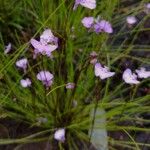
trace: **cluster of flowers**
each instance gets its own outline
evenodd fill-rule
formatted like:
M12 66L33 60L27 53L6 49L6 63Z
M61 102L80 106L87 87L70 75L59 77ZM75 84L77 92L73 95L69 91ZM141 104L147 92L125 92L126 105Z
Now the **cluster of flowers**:
M47 57L52 57L52 51L56 50L58 46L58 38L54 36L50 29L46 29L42 34L40 37L40 41L34 40L36 39L31 39L31 44L34 48L34 58L36 58L38 54L49 56ZM46 70L43 70L39 72L36 77L37 77L37 79L41 81L46 88L48 88L52 85L54 76L50 72ZM28 62L27 58L22 58L16 62L16 66L21 69L26 73L27 65L28 67ZM31 86L31 80L28 78L20 80L20 82L21 86L25 88ZM67 89L73 89L75 85L73 84L75 83L67 83L66 86ZM8 44L7 48L9 46Z
M34 58L36 58L38 54L39 55L45 55L48 57L52 58L52 52L58 48L58 38L54 36L51 30L49 29L47 29L41 34L40 39L38 42L36 39L31 39L30 42L34 49L33 59ZM42 70L36 75L37 79L41 81L46 88L48 88L52 85L54 76L53 74L46 70ZM16 61L16 65L18 68L23 70L25 74L27 71L28 63L29 63L27 58L23 58ZM65 129L59 129L55 132L54 137L55 139L60 141L64 142L65 138ZM30 82L32 81L28 78L24 79L21 79L20 82L21 86L25 88L30 87L32 82ZM4 53L7 54L11 51L12 46L10 42L5 48ZM70 82L66 84L66 89L74 89L75 85L74 83L70 83ZM40 123L44 121L45 122L46 122L45 119L47 118L38 118L38 122Z
M115 75L115 72L111 72L109 68L106 66L103 67L98 61L97 58L98 54L94 51L92 53L91 51L90 57L91 55L91 59L90 63L94 65L95 75L96 77L100 77L101 81L102 80L106 79ZM147 70L143 67L141 67L138 71L138 69L134 71L138 74L137 75L134 73L132 73L131 69L127 68L123 73L122 77L125 82L129 84L137 84L141 82L136 79L139 78L149 78L150 76L150 71L145 71Z
M40 41L34 40L36 39L31 39L31 43L34 48L34 56L32 57L36 58L38 54L49 56L47 57L52 57L52 51L56 50L58 46L58 38L54 36L50 29L46 29L42 34L40 37ZM45 85L47 88L51 86L52 85L54 76L49 71L43 70L39 72L36 77L37 77L38 80L42 81L43 85ZM27 68L28 62L27 58L22 58L16 62L16 66L19 68L24 70L25 73ZM23 86L21 87L30 87L31 85L31 80L28 78L20 80L20 84Z
M45 55L48 57L52 58L52 52L58 48L58 38L54 36L51 30L50 29L46 29L42 34L40 37L40 40L38 41L35 39L31 39L31 41L30 42L34 49L33 59L34 58L36 58L38 54L39 55ZM54 75L50 73L50 72L46 70L42 70L36 75L37 79L41 81L46 88L48 88L52 85L53 81ZM28 65L28 63L29 63L27 58L23 58L17 61L16 62L16 66L20 69L21 69L26 73ZM63 129L59 129L55 131L54 137L55 139L60 141L63 142L65 141L65 129L61 128ZM20 82L21 86L25 88L31 86L31 80L28 78L24 79L21 79ZM4 53L6 54L10 52L11 50L11 43L9 43L6 47ZM67 83L66 86L67 89L74 89L75 85L74 83ZM38 122L40 123L44 121L45 122L47 121L46 118L38 118Z
M110 23L108 21L104 20L96 20L92 17L85 17L84 19L83 17L82 24L87 28L94 28L94 31L97 33L104 32L108 33L112 33L113 31L113 30ZM146 78L150 77L150 71L146 71L146 69L142 67L138 70L136 70L137 75L134 73L132 73L131 69L127 68L123 73L123 75L122 77L125 82L129 84L136 84L141 83L137 80L137 76L139 78ZM102 80L110 77L115 75L115 72L110 72L109 68L105 66L103 68L102 66L99 62L98 64L96 57L97 57L97 53L95 52L93 52L89 55L93 57L93 58L90 63L95 65L95 76L100 77ZM96 7L96 0L75 0L75 4L73 9L74 9L75 11L79 4L80 5L81 5L90 9L95 9ZM65 141L65 130L66 129L62 128L60 129L59 129L55 132L54 137L57 140L63 142ZM126 20L129 25L132 25L136 23L137 21L137 19L133 16L128 16ZM149 2L146 6L146 11L149 12L150 12L150 4Z
M106 32L107 33L112 33L113 31L111 24L107 21L102 19L101 21L99 18L95 19L94 17L84 17L82 20L83 27L84 25L86 28L94 30L96 33Z
M50 29L46 29L42 34L39 41L35 39L31 39L31 45L33 46L34 50L34 54L33 58L36 58L38 54L39 55L45 55L48 57L52 58L52 52L58 48L58 38L54 36L51 30ZM96 33L104 32L108 33L112 33L113 31L111 24L108 21L104 20L96 19L93 17L86 17L82 19L82 23L85 27L89 29L93 29ZM122 77L125 82L129 84L136 84L141 83L137 80L137 76L139 78L146 78L150 77L150 71L146 71L146 69L144 68L139 68L141 69L134 71L138 74L132 73L131 69L127 68L123 73ZM102 66L97 60L97 53L93 51L90 55L95 58L91 60L91 63L95 65L94 66L95 76L100 78L102 80L106 79L115 75L115 72L111 72L109 68L106 66ZM52 85L54 76L50 72L46 70L42 70L36 75L37 79L41 81L45 87L49 87ZM74 5L73 10L77 10L78 5L91 9L95 9L96 7L96 0L75 0L75 4ZM54 134L54 138L59 141L64 142L65 140L65 129L63 128L59 128ZM28 64L28 62L27 58L22 58L16 62L16 66L19 68L23 69L24 72L26 72ZM24 87L30 87L31 85L31 80L28 78L20 80L20 84ZM137 19L133 16L129 16L128 18L127 16L127 23L132 24L136 23ZM11 43L10 43L6 46L5 53L5 54L9 53L11 49ZM66 88L71 89L75 87L75 83L68 83L67 85L66 83ZM150 10L150 3L146 5L147 10Z
M137 80L137 76L139 78L149 78L150 76L150 71L146 71L146 69L142 67L138 70L138 68L135 72L137 73L137 75L134 73L132 73L131 69L127 68L123 73L122 77L125 82L129 84L137 84L141 82ZM110 72L109 68L106 66L103 67L100 63L96 63L95 66L95 75L96 77L100 77L101 80L103 80L107 78L111 77L115 75L115 72Z

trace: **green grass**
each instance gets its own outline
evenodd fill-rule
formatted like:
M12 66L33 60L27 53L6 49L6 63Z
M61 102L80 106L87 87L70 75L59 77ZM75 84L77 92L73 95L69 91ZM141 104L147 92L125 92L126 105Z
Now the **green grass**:
M92 50L97 51L99 61L103 64L108 66L118 74L122 72L122 67L117 65L124 60L129 60L139 66L144 64L149 65L150 63L149 58L145 56L135 56L130 52L137 51L144 51L149 52L150 45L142 45L134 44L141 31L148 30L144 28L144 24L149 15L141 19L138 25L129 31L125 33L125 17L132 14L136 15L143 11L143 5L149 1L142 0L124 8L119 0L102 0L97 2L97 7L94 11L79 6L76 11L72 11L74 1L62 0L24 0L20 1L16 0L0 0L0 59L0 104L1 111L0 118L6 117L11 118L17 121L21 121L29 124L29 126L38 126L37 121L37 117L46 117L48 122L40 125L43 131L18 139L1 139L0 144L9 144L16 143L21 144L40 141L53 138L53 134L56 128L63 127L67 129L66 142L70 148L79 149L74 138L85 141L89 141L88 135L86 134L90 127L93 119L89 117L89 112L93 109L99 107L106 110L106 115L107 123L106 127L97 127L100 128L105 128L109 131L123 131L129 137L128 141L120 141L109 138L109 143L110 149L115 149L113 145L118 145L122 147L139 150L141 145L150 146L149 144L135 142L135 137L130 133L139 131L144 132L150 132L149 128L137 126L136 121L143 123L150 122L148 120L141 118L143 114L150 113L149 104L150 95L138 95L139 89L145 87L149 87L149 79L143 80L140 85L136 86L125 85L120 77L111 78L106 81L101 81L95 77L93 67L89 62L89 56ZM53 32L61 41L61 47L54 54L54 61L42 56L35 60L32 59L32 49L29 42L32 37L38 38L45 28L51 28ZM81 25L81 19L85 16L92 16L97 17L98 15L105 19L110 21L117 29L117 33L111 35L90 33ZM25 75L19 71L15 66L16 60L23 56L28 57L29 63L27 74L32 80L32 87L26 90L20 86L19 82ZM43 69L48 70L54 74L54 83L50 89L46 90L36 78L36 74ZM4 56L4 47L8 42L12 42L13 46L13 53ZM65 84L69 82L75 82L77 87L73 90L65 90ZM122 122L132 122L134 119L134 124L126 126L118 124ZM77 107L72 107L72 104L75 99L78 103ZM50 137L40 137L39 134L45 135L48 132ZM118 40L123 37L127 37L121 41ZM61 150L65 145L61 145ZM76 36L73 39L72 35ZM120 44L115 44L116 42Z

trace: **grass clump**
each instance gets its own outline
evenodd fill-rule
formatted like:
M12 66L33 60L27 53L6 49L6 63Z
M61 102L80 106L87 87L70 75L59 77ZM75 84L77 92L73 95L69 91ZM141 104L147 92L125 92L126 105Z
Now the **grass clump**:
M17 0L9 0L1 1L0 16L0 27L1 31L0 38L0 94L0 104L1 118L7 118L27 124L31 128L38 128L38 131L34 133L29 133L25 136L0 140L0 144L23 144L48 140L58 149L87 149L90 142L90 137L88 133L96 118L90 118L90 111L100 108L106 110L106 125L96 127L106 129L109 133L116 132L124 133L127 137L122 140L113 138L108 134L109 149L113 149L117 146L130 149L139 149L143 146L150 147L150 145L136 141L136 134L140 132L145 133L150 132L149 128L145 124L149 124L149 120L143 117L145 114L149 114L149 78L141 79L132 74L123 79L123 74L126 69L131 69L134 74L139 67L149 68L149 43L138 39L149 31L145 23L150 19L146 5L148 1L140 1L129 4L127 0L121 2L117 0L102 0L90 5L79 4L76 10L73 10L75 1L59 0L55 1L51 0L23 0L18 2ZM85 17L93 17L93 21L88 28L81 20ZM134 25L126 22L127 16L134 16L137 20ZM56 139L55 134L60 128L65 130L65 135ZM5 46L9 42L13 44L11 50L8 54L4 54ZM50 40L43 44L41 41L41 37L47 29L52 29L43 38ZM21 63L21 67L15 64L17 61L27 57L27 63ZM102 26L102 19L108 26ZM96 63L100 63L97 68L96 71ZM140 84L135 84L136 80ZM41 71L45 72L42 75Z

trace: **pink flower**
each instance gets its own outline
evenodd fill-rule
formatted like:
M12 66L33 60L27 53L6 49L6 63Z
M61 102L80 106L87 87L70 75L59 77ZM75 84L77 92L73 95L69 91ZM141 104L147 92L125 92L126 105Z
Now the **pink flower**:
M137 75L133 73L132 72L128 67L124 72L122 77L125 82L129 84L136 84L140 83L137 79Z
M94 22L94 18L92 17L84 17L81 22L82 22L83 26L87 28L91 28Z
M77 10L75 9L79 6L77 5L82 5L84 7L91 9L95 9L96 7L96 0L75 0L75 4L74 5L73 10Z
M107 21L105 20L100 20L99 22L98 20L94 26L94 29L96 33L104 32L108 33L112 33L113 31L111 24Z
M40 37L40 41L34 40L36 39L31 39L31 41L30 41L33 47L35 48L34 53L34 58L35 56L35 59L38 54L47 55L48 57L52 57L52 54L51 53L58 48L58 38L54 36L50 29L46 29L42 34Z
M26 71L28 62L27 58L23 58L21 59L16 62L16 66L19 68L24 69L22 70Z
M66 141L65 140L65 129L63 128L59 129L54 133L54 138L59 141L62 142Z
M9 43L8 44L5 48L4 53L6 54L10 52L12 47L12 45L13 44Z
M81 22L82 22L83 26L85 26L87 28L91 28L92 29L97 33L105 32L111 34L109 33L113 33L113 29L112 26L108 21L104 20L100 20L99 15L95 20L94 17L84 17Z
M22 87L27 88L25 87L30 87L31 85L31 80L28 78L20 80L20 83Z
M108 67L104 66L103 68L100 63L96 63L95 66L95 76L100 77L100 79L103 79L101 80L114 76L115 74L115 72L110 72Z
M53 76L54 78L53 74L52 74L48 71L40 71L37 75L37 79L41 81L42 81L43 85L47 86L45 87L50 87L52 85L53 81Z
M128 16L126 19L127 23L130 25L134 25L137 21L136 17L134 16Z
M75 83L67 83L66 86L67 89L74 89L75 85Z
M54 36L51 30L50 29L46 29L42 34L40 37L40 42L45 45L49 44L50 42L51 44L54 43L56 45L58 45L58 38Z
M31 39L31 43L34 48L35 48L35 54L37 55L38 54L47 55L49 58L51 55L52 51L56 50L58 46L57 45L53 45L49 44L45 45L38 41L34 39Z
M146 71L146 69L142 67L138 70L136 70L136 74L137 73L139 78L149 78L150 76L150 71Z

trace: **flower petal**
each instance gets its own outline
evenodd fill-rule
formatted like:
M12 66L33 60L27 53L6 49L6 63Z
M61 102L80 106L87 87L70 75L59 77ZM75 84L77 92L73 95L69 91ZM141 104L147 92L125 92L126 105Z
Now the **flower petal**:
M25 70L27 68L27 64L28 62L27 58L23 58L21 59L16 62L16 66Z
M128 16L126 19L127 23L131 25L135 24L137 21L136 17L134 16Z
M81 22L82 22L83 26L87 28L91 28L94 22L94 18L92 17L84 17Z
M9 42L4 51L5 55L6 54L10 52L12 47L12 44L10 43Z
M30 87L31 85L31 80L28 78L20 80L20 83L22 87L27 88L25 87Z
M81 5L87 8L91 9L95 9L96 7L96 0L81 0L80 5Z
M108 67L104 66L106 67L102 67L100 63L96 63L95 66L95 76L99 77L103 80L107 78L111 77L115 75L115 72L110 72Z
M132 72L128 67L124 72L122 77L125 82L129 84L136 84L141 83L137 80L137 76L134 74L132 74Z
M59 141L64 142L65 140L65 129L63 127L62 129L58 129L54 134L54 138Z
M150 76L150 71L146 71L146 69L142 67L138 70L136 70L136 74L137 73L139 78L149 78Z

